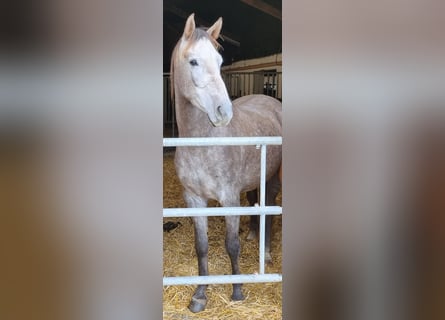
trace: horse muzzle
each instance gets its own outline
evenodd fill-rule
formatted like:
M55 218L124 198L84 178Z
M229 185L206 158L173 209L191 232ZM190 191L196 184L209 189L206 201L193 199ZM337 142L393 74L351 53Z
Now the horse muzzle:
M225 126L229 124L233 116L232 105L231 103L229 104L217 106L215 109L214 118L213 120L212 117L209 117L212 124L216 127Z

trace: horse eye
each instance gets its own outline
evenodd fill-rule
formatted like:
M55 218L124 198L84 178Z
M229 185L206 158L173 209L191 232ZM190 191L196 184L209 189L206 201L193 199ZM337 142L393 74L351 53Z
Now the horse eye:
M190 59L190 65L194 66L198 66L198 63L196 59L192 59L191 61Z

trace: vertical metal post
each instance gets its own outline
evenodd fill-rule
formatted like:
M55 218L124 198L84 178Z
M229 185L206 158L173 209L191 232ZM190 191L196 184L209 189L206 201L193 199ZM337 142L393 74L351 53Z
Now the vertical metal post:
M260 183L260 208L265 208L266 174L266 154L267 149L265 144L261 144L261 160ZM259 252L260 268L259 273L264 275L265 269L264 262L265 256L265 216L264 212L261 212L260 217L260 228Z
M172 137L175 137L175 133L176 119L175 102L176 101L172 100Z

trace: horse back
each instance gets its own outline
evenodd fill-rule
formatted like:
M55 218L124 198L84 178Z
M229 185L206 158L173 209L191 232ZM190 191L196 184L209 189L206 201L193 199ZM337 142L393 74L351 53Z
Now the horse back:
M234 111L239 111L242 120L247 117L251 121L256 123L269 122L276 119L279 124L279 128L281 131L281 116L282 106L280 101L272 97L266 95L260 94L252 94L254 95L249 95L238 98L232 101ZM272 121L271 125L275 124ZM233 119L237 121L237 118Z

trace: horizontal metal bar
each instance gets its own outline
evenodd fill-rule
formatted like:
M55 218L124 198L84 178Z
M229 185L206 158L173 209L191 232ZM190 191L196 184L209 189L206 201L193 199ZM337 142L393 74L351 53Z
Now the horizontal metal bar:
M244 283L253 283L276 282L282 282L282 274L251 274L247 275L224 275L202 276L163 277L163 286L176 285L189 285L212 284L221 284Z
M271 145L282 145L282 136L265 136L263 137L202 137L180 138L163 138L163 147L182 146L194 146L233 145L260 145L264 144Z
M194 208L163 208L163 217L176 217L209 216L218 216L241 215L259 215L263 214L272 215L277 215L282 214L282 207L278 206L266 206L264 207L257 206L253 207L216 207Z

